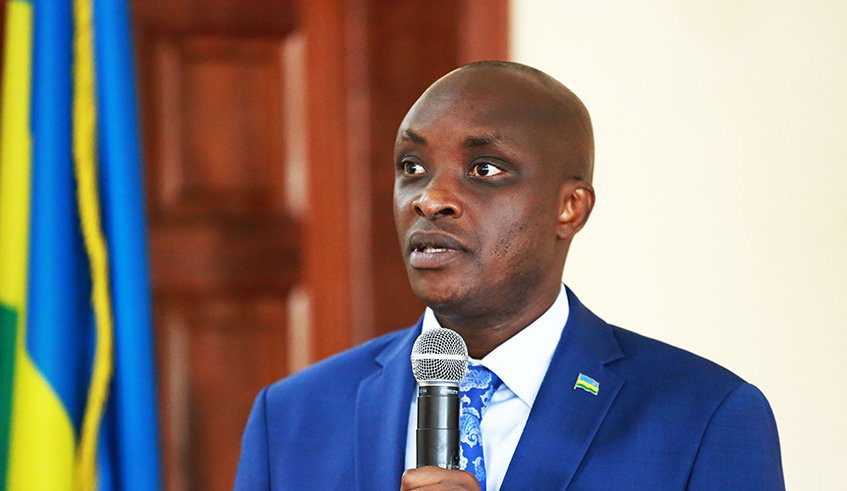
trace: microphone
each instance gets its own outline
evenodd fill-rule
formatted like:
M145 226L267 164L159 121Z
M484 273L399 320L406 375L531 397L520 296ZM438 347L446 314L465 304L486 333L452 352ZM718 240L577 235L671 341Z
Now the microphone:
M413 373L418 383L416 449L417 467L433 465L446 469L459 469L459 424L460 408L459 385L467 370L468 354L466 345L462 337L454 331L444 328L434 328L422 332L416 340L412 349L411 360Z

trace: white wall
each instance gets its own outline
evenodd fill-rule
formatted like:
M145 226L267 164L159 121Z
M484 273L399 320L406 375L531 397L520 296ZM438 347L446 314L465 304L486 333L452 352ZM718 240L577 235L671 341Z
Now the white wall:
M595 184L599 201L587 227L575 241L564 278L586 304L607 321L680 346L726 366L764 391L774 410L781 437L786 483L789 490L847 491L847 2L840 0L712 0L708 1L650 0L627 2L588 0L512 0L512 59L538 67L559 79L582 97L593 117L597 149Z

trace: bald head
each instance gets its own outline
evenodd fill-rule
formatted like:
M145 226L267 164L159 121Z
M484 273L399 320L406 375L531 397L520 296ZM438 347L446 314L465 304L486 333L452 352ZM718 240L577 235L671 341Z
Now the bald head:
M482 61L463 66L449 73L430 86L410 110L404 123L414 117L420 117L422 111L431 111L445 104L469 103L481 112L495 105L510 118L523 124L534 133L536 149L550 154L550 162L558 167L560 179L578 179L590 183L593 176L594 154L593 132L589 114L581 100L571 91L556 79L537 69L519 63L500 61ZM401 137L406 125L402 124L397 138Z

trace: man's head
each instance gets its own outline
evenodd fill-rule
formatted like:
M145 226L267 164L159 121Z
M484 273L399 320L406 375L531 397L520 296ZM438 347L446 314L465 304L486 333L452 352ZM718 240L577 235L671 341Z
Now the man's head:
M535 304L545 303L538 316L555 300L570 242L586 221L595 201L591 183L593 167L593 139L589 114L577 97L559 82L540 71L520 64L501 62L481 62L457 69L434 83L409 110L399 129L395 146L395 218L404 259L414 292L443 319L485 319L484 325L534 310Z

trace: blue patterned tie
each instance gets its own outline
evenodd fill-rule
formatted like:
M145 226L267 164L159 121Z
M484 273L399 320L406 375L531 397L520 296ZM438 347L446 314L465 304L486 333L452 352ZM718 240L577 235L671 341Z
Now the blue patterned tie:
M469 471L476 476L482 491L486 491L486 477L480 423L493 394L502 382L493 372L480 365L469 365L467 373L461 383L460 448L460 469Z

